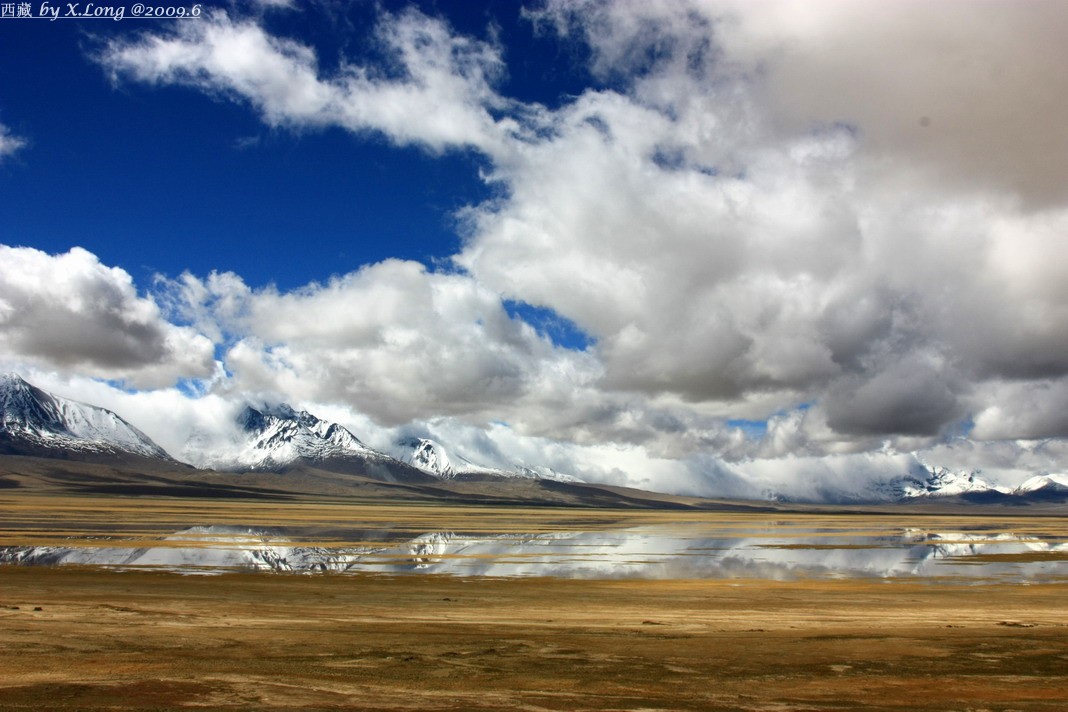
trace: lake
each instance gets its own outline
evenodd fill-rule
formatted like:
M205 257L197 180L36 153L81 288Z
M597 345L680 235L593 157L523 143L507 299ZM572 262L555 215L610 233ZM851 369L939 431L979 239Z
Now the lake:
M613 519L602 513L585 521L581 513L514 512L476 513L467 529L458 527L466 518L454 512L444 518L453 528L421 528L405 522L403 510L391 519L385 507L373 517L346 518L333 511L316 523L312 511L282 526L226 523L193 524L167 532L135 531L115 525L111 530L92 517L71 521L66 528L53 532L45 526L7 529L0 562L11 565L92 566L119 569L153 569L204 574L249 571L303 574L336 573L607 579L763 579L767 580L861 578L975 582L1044 582L1068 580L1068 526L1061 518L999 519L758 514L688 513L674 521L670 513ZM425 524L440 524L425 508L418 512ZM270 518L261 510L255 520Z

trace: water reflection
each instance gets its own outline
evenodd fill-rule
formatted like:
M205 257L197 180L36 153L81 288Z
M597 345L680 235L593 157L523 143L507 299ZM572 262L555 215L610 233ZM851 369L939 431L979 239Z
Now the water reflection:
M779 580L809 578L907 577L911 578L1020 581L1062 579L1068 576L1068 543L1012 533L940 532L909 528L890 533L851 533L828 529L788 530L778 527L716 530L714 526L681 524L600 531L491 535L436 532L397 542L348 544L336 541L323 546L296 530L223 526L191 527L144 547L109 546L83 541L75 546L34 546L0 548L1 563L29 565L87 565L210 573L240 570L287 572L372 572L388 574L433 574L498 577L545 576L572 578L737 578Z

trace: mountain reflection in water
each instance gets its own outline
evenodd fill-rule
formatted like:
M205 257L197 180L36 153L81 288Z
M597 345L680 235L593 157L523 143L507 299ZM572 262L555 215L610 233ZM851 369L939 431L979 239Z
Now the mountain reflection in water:
M230 571L318 572L446 575L498 577L541 576L576 578L721 579L725 578L779 580L805 578L914 577L938 579L1029 581L1059 579L1068 576L1068 543L1015 533L943 532L909 529L882 534L790 529L787 534L773 526L762 529L719 531L707 524L648 525L608 531L585 531L531 534L472 535L437 531L399 542L347 544L343 541L315 545L295 530L222 526L194 526L160 540L158 545L134 547L101 546L85 541L76 546L29 546L0 548L0 563L28 565L86 565L116 568L160 569L188 573L220 573Z

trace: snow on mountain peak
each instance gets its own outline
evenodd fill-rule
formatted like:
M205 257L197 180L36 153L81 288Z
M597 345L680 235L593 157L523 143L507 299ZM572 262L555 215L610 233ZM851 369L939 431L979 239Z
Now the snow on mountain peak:
M284 468L301 460L319 464L334 459L346 459L356 457L378 459L387 457L369 448L343 426L323 420L304 410L298 412L286 403L254 407L248 404L240 411L235 419L236 430L229 439L214 440L202 432L191 438L182 454L199 466L221 469L275 470Z
M109 454L126 453L155 458L170 460L170 456L146 435L110 410L53 395L30 384L15 373L0 374L0 436L21 446L55 451L68 450Z
M456 475L457 471L444 447L432 440L423 438L408 438L400 440L397 444L397 448L403 448L405 452L400 459L404 462L430 474L446 479L450 479Z
M872 488L878 499L898 500L931 497L945 497L965 495L994 494L1009 494L1010 489L993 484L981 477L979 471L961 470L957 471L941 466L931 466L916 461L910 473L877 484Z
M1014 490L1014 494L1046 493L1051 494L1068 494L1068 475L1062 474L1045 474L1031 477Z
M395 445L394 454L400 460L427 473L443 479L492 477L503 478L539 479L572 482L582 482L577 478L556 472L550 468L515 465L509 468L496 468L479 465L456 453L450 454L440 443L428 438L409 437L399 440Z
M62 432L66 430L61 414L59 404L53 396L31 385L16 374L7 373L0 375L0 413L5 431L20 430L27 432Z
M919 481L914 480L915 484L907 483L903 488L904 497L933 496L950 496L971 493L1000 492L1004 493L1008 491L1004 488L993 485L980 477L978 471L953 471L943 467L925 467L928 474L926 478Z

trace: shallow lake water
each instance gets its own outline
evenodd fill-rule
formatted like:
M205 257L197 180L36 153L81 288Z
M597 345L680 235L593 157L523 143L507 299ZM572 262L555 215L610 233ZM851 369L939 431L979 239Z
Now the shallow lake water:
M1068 541L1059 530L1036 521L1032 526L1009 531L999 526L970 526L953 529L884 525L863 528L855 520L848 526L813 526L802 520L753 519L747 522L674 522L568 531L512 532L413 531L361 528L350 531L309 527L198 525L146 540L129 542L106 535L71 538L63 543L0 547L0 563L12 565L85 565L123 569L149 569L212 574L239 571L306 573L361 573L506 577L543 576L570 578L725 579L873 578L973 582L1001 581L1014 583L1068 581Z

